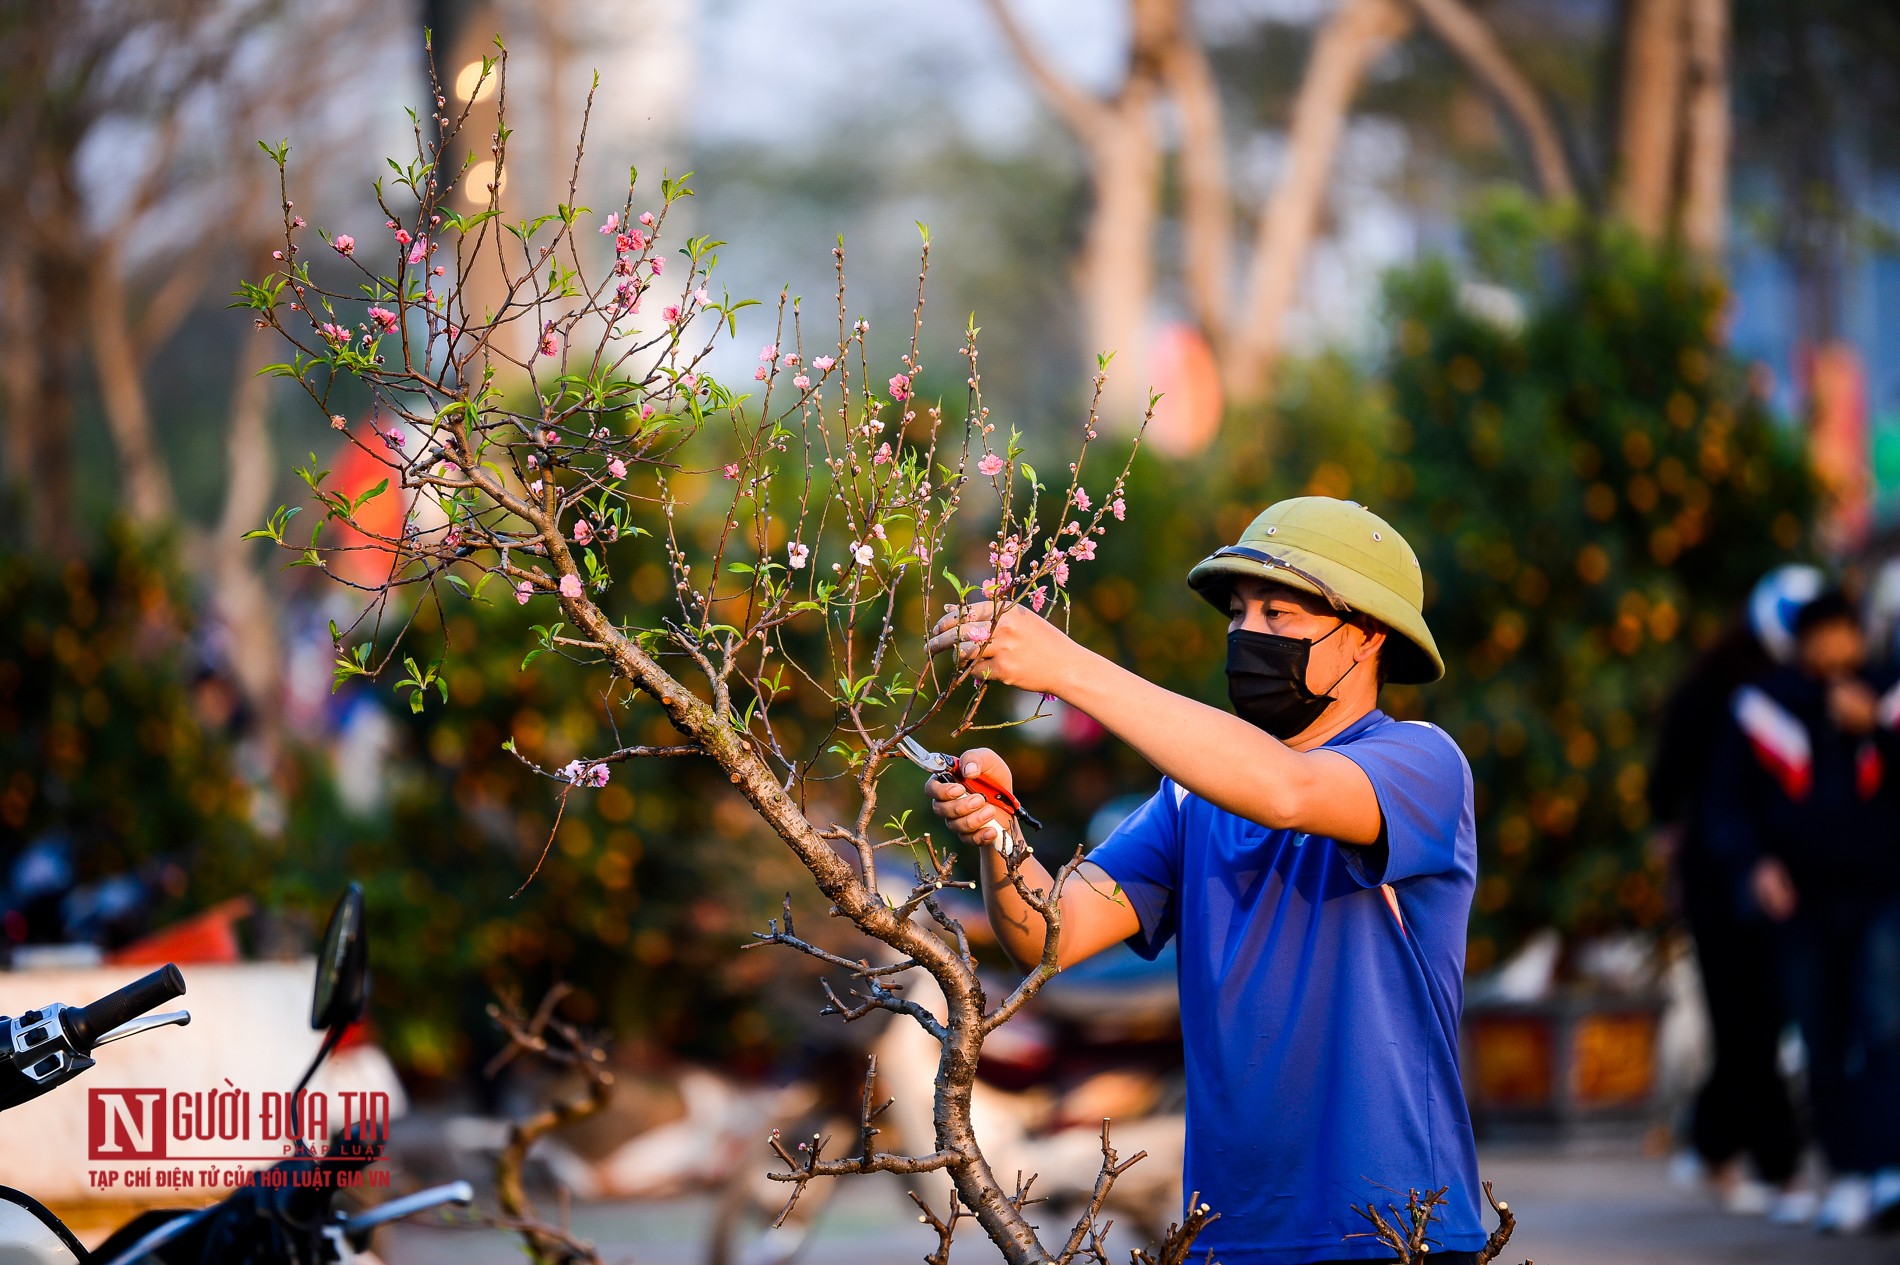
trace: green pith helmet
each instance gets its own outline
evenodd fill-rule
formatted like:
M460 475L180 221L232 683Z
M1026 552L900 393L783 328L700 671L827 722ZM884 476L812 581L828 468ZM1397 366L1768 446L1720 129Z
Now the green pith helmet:
M1422 615L1423 575L1414 551L1386 521L1357 503L1321 496L1303 496L1280 501L1256 516L1236 545L1224 547L1195 566L1188 575L1189 585L1227 615L1228 593L1234 576L1251 576L1321 596L1338 609L1348 609L1375 618L1392 631L1383 652L1388 680L1397 683L1430 683L1444 675L1443 661Z

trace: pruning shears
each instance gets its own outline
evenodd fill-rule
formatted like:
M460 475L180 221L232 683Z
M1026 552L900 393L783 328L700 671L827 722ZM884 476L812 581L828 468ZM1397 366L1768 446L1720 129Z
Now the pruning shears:
M900 741L899 748L904 756L924 770L935 780L947 783L959 783L983 797L993 808L1016 817L1031 828L1041 830L1041 823L1029 813L1009 789L983 775L965 775L960 772L958 757L929 750L907 735ZM1002 834L1001 851L1006 858L1012 850L1012 836L1000 822L995 822Z

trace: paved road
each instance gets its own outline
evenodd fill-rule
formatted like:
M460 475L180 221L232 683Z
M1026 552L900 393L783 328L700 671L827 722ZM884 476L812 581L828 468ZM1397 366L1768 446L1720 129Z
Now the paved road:
M1842 1265L1900 1265L1900 1238L1839 1240L1724 1214L1694 1192L1670 1185L1663 1161L1623 1154L1569 1156L1493 1149L1483 1154L1483 1170L1520 1218L1516 1237L1501 1260L1514 1264L1529 1259L1540 1265ZM934 1243L893 1185L863 1181L840 1193L821 1222L818 1234L801 1259L811 1265L916 1265ZM716 1209L708 1197L652 1203L588 1205L574 1209L574 1229L602 1245L607 1259L645 1265L702 1265L705 1236ZM520 1255L505 1236L492 1231L403 1227L377 1244L388 1265L519 1265ZM975 1263L986 1259L974 1241L951 1258Z

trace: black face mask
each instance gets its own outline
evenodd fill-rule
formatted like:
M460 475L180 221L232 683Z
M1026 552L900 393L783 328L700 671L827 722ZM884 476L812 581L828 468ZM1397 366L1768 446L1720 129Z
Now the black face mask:
M1227 668L1230 700L1237 715L1283 741L1305 731L1335 699L1330 693L1314 694L1305 683L1311 647L1318 642L1241 629L1229 632ZM1317 641L1323 641L1344 626L1344 621Z

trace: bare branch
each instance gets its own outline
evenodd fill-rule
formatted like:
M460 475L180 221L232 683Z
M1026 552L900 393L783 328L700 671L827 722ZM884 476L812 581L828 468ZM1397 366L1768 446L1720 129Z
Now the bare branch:
M546 993L531 1016L522 1013L513 999L488 1006L487 1011L508 1037L510 1043L491 1060L484 1073L491 1078L520 1057L536 1059L579 1074L587 1088L579 1097L554 1102L526 1118L510 1122L507 1142L495 1160L496 1197L504 1215L492 1223L519 1232L530 1259L538 1265L600 1265L593 1246L538 1218L522 1180L522 1168L529 1150L541 1137L594 1115L607 1105L614 1082L603 1045L555 1016L559 1005L572 989L559 982Z

